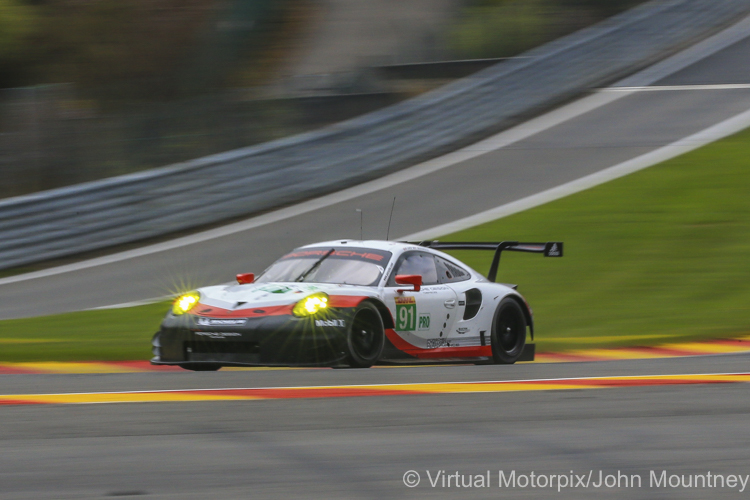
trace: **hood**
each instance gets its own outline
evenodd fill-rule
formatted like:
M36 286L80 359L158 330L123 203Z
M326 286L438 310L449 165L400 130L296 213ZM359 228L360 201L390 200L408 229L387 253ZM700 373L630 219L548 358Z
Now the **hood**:
M294 304L308 295L318 292L323 292L334 295L373 297L377 296L375 288L351 285L300 283L256 283L241 285L235 284L200 288L201 297L200 304L211 306L227 310L237 310L278 306Z

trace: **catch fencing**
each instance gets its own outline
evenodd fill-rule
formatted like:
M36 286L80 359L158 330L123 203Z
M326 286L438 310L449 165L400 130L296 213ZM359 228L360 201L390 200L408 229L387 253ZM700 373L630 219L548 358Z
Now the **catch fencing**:
M555 104L598 85L602 85L657 60L711 34L750 13L750 0L662 0L648 3L526 53L523 58L508 60L422 96L310 133L156 169L13 198L0 201L0 268L8 268L167 234L268 209L355 184L462 145L511 124L539 108Z

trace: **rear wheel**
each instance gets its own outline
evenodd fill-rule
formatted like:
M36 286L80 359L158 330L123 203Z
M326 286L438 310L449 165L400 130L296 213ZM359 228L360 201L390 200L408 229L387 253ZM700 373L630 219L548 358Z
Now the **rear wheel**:
M377 362L383 350L385 342L384 326L380 315L376 307L368 302L364 302L357 307L354 313L347 337L347 363L353 368L368 368Z
M180 365L183 369L194 371L217 371L221 368L221 364L209 363L185 363Z
M492 328L492 336L491 336L493 359L495 363L502 364L512 364L516 362L523 352L526 340L526 321L525 316L521 307L516 301L510 298L505 298L500 303L495 313Z

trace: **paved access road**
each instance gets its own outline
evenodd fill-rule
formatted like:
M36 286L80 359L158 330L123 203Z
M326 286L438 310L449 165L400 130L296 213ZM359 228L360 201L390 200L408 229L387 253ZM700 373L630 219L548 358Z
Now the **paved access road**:
M744 498L737 488L659 488L649 485L650 470L669 475L750 475L748 383L736 383L500 393L450 394L215 402L0 406L0 497L4 499L74 499L125 496L166 499L333 498L349 499L424 498ZM575 377L737 372L749 372L750 356L738 355L599 363L529 364L510 366L452 366L385 368L365 370L284 370L280 371L103 375L4 375L2 388L4 394L212 388L276 387L428 382L489 381ZM641 477L641 487L545 489L497 487L498 470L520 474L586 475L590 472ZM490 470L491 488L430 487L427 471L434 477L442 469L446 474L481 475ZM411 469L421 474L421 484L407 489L402 476Z

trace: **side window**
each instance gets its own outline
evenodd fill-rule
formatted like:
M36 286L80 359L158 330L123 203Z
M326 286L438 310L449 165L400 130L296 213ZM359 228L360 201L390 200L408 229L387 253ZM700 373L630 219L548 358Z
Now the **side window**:
M469 272L454 264L440 257L435 257L437 268L438 277L441 283L450 283L464 281L470 279L471 276Z
M396 286L395 279L395 275L418 275L422 276L423 285L433 285L438 283L438 276L434 256L430 254L422 252L409 252L402 255L399 259L394 271L391 275L388 282L388 286Z

